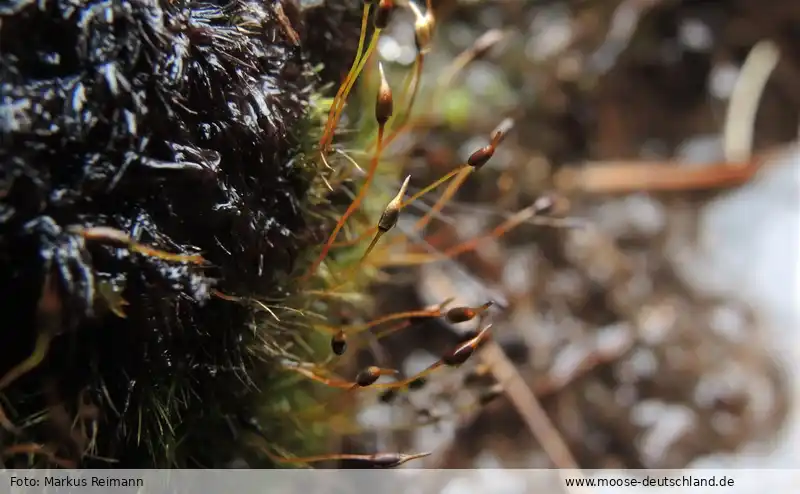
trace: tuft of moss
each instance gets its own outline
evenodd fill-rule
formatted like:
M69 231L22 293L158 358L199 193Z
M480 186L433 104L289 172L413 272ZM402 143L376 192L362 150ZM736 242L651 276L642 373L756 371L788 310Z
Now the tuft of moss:
M0 448L5 467L68 464L87 467L219 467L241 459L253 466L271 466L262 449L300 454L319 449L326 428L293 419L294 411L315 404L319 397L280 366L284 359L319 360L327 342L309 327L330 308L306 299L295 283L315 237L306 233L324 229L339 205L323 198L317 162L309 158L322 113L312 110L318 89L327 82L311 65L331 53L351 60L346 46L330 47L320 39L358 39L358 23L333 23L328 16L358 16L360 3L335 0L305 13L288 3L236 0L222 4L175 0L123 0L106 3L14 0L0 12L0 116L0 317L0 377L30 356L38 336L46 332L54 336L43 361L0 391L0 402L6 419L0 430ZM202 255L209 263L198 267L139 254L122 247L83 240L70 228L110 227L128 233L138 242L171 252ZM12 445L41 445L38 456L5 454ZM214 297L214 291L261 301L239 303Z

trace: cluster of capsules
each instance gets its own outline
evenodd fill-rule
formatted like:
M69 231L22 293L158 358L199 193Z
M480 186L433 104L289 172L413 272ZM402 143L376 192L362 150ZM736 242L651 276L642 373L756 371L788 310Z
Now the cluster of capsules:
M477 320L479 329L468 334L464 341L442 353L439 359L421 371L409 377L391 382L377 382L383 376L395 377L401 374L399 370L371 365L360 370L351 382L329 375L324 366L312 366L300 364L287 364L287 368L307 378L326 386L344 391L337 401L315 407L304 412L313 414L324 409L328 414L336 410L341 402L345 402L352 392L363 389L381 390L380 401L387 403L392 402L398 393L406 390L411 391L424 386L427 376L442 368L457 368L465 364L490 337L492 324L487 322L489 310L494 304L490 301L476 307L460 306L446 309L450 299L434 308L393 314L350 329L350 333L362 331L386 322L403 319L401 323L386 329L376 335L380 338L426 319L443 318L452 325ZM279 463L310 463L326 461L346 461L356 467L391 468L412 460L427 456L431 453L404 454L383 452L369 455L349 454L328 454L305 457L288 458L270 455L273 460ZM331 348L335 356L342 356L348 349L344 330L340 329L331 339ZM503 391L496 385L483 390L477 401L480 406L488 403ZM410 426L434 424L439 418L426 411L422 420ZM486 369L479 368L468 376L484 374Z
M363 324L340 327L322 326L316 328L329 334L332 357L322 365L287 364L287 368L309 379L329 387L345 390L343 398L360 389L381 389L381 402L391 402L397 393L422 386L428 375L441 368L458 367L465 363L489 337L492 324L486 322L491 301L476 307L461 306L447 309L452 299L428 309L391 314ZM382 64L377 62L380 79L376 96L374 119L378 129L375 141L368 149L372 154L363 183L346 210L338 220L319 255L301 281L310 280L325 260L332 248L352 246L372 237L359 261L339 277L333 287L322 293L332 293L347 285L378 244L382 237L395 228L402 210L433 190L447 183L447 187L432 206L413 226L411 232L403 232L406 237L422 231L456 194L472 173L478 171L488 163L515 125L511 118L502 119L488 137L488 143L472 152L466 161L406 199L411 176L405 178L397 193L387 204L375 225L347 240L337 242L337 237L347 221L361 206L375 178L383 149L397 137L413 127L414 122L408 119L417 96L425 55L429 53L436 20L429 0L424 11L412 2L406 4L415 17L416 60L401 94L406 107L389 129L395 110L393 93ZM470 334L457 346L448 350L434 363L415 375L392 382L377 383L382 376L398 377L399 371L372 365L363 369L350 381L335 377L325 369L327 364L357 345L348 345L348 339L389 322L395 324L372 334L378 340L423 320L441 317L453 325L478 319L478 329ZM364 2L361 34L357 55L333 102L319 146L319 157L325 167L335 170L328 161L333 136L349 93L371 56L396 7L392 0ZM511 216L488 234L468 240L434 255L407 253L405 262L398 263L410 265L449 259L476 248L484 238L501 236L516 226L534 219L541 220L543 224L555 224L560 220L548 216L558 202L556 196L540 197L533 205ZM334 454L290 458L267 453L277 463L305 464L326 461L344 461L357 467L392 468L431 453L406 454L384 452L370 455ZM490 32L478 39L472 47L456 59L437 86L444 87L471 61L485 54L501 37L498 32ZM500 385L494 385L479 395L477 403L483 406L501 393ZM372 39L366 43L370 14L374 10ZM332 183L326 180L327 187L334 190Z
M336 241L347 221L361 207L375 178L383 150L394 140L414 127L414 121L408 121L417 96L426 55L430 52L436 20L431 3L427 0L425 10L410 1L404 4L414 15L416 56L411 75L404 85L401 98L405 108L395 121L395 99L382 64L377 62L380 79L375 102L374 120L377 125L377 136L366 152L372 153L362 184L349 206L338 220L319 255L300 281L310 281L333 248L352 247L371 237L371 241L358 262L353 265L328 292L335 292L345 286L371 254L383 236L395 228L402 210L443 185L448 185L433 205L414 224L405 236L419 235L454 197L470 175L486 165L515 125L511 118L502 119L488 137L488 143L474 151L466 161L407 198L410 176L406 177L395 196L386 205L376 225L347 240ZM444 353L438 361L416 375L390 383L376 383L383 376L398 376L397 370L371 366L364 369L351 381L336 378L324 370L328 362L310 367L299 363L286 364L288 369L329 387L346 390L345 396L356 390L366 388L383 390L382 400L388 401L399 391L418 387L430 373L444 367L457 367L465 363L489 337L491 326L485 319L492 302L476 307L458 307L447 309L450 299L433 308L388 315L364 324L341 327L318 326L319 330L331 335L331 349L335 359L348 351L348 338L386 323L397 323L375 334L378 340L422 320L442 317L450 323L458 324L478 318L480 328L460 344ZM334 135L349 94L374 52L382 31L386 29L398 5L392 0L371 0L364 3L358 51L351 68L334 99L319 144L319 160L331 172L337 171L328 161ZM549 216L558 201L556 197L542 197L532 205L510 216L492 231L434 254L406 253L403 260L392 259L394 265L416 265L452 258L476 248L485 238L497 238L519 225L533 220L546 225L565 224L563 220ZM73 235L78 243L99 242L170 261L202 265L207 263L202 256L173 254L137 243L124 232L104 227L76 228ZM343 460L360 467L392 468L429 454L378 453L371 455L332 454L298 458L279 456L266 452L275 462L299 464ZM481 57L502 38L501 32L491 31L482 36L467 50L456 58L437 81L437 90L445 89L470 62ZM0 391L44 361L58 325L53 324L54 331L41 331L32 355L0 378ZM495 385L477 400L485 404L500 392ZM240 298L215 291L214 296L234 302L244 302ZM119 306L111 308L123 318L125 301L119 297ZM0 422L8 429L13 429L0 408ZM329 181L324 172L321 177L331 191L337 180ZM371 31L371 39L367 44L367 33Z

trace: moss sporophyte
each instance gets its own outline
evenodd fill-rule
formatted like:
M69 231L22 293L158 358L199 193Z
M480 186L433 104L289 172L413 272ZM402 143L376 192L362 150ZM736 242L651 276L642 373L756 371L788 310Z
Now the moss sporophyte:
M433 308L381 316L361 324L331 323L344 311L368 314L370 282L382 266L424 264L474 249L483 237L471 239L444 252L423 254L411 243L399 253L391 248L421 235L471 175L486 165L514 124L505 118L466 162L406 198L411 178L383 164L383 152L395 139L413 129L424 59L435 39L435 12L430 5L332 0L305 10L293 3L235 0L224 7L185 0L119 1L106 4L14 1L0 12L0 44L3 48L0 161L0 309L4 324L0 354L0 453L6 467L223 467L242 460L252 467L343 461L362 467L395 467L428 453L377 452L360 455L325 452L328 434L357 430L353 418L357 394L375 389L398 392L419 388L434 370L462 365L492 333L486 319L493 304L447 309L450 299ZM378 341L425 319L443 317L455 324L479 318L482 330L419 374L403 379L395 369L367 366L349 380L336 375L371 328ZM413 13L417 55L407 83L395 85L376 58L376 45L399 7ZM363 80L359 92L374 92L374 120L364 123L367 140L340 138L337 129L352 89L377 66L378 86ZM436 79L434 92L446 90L462 70L500 38L482 37ZM404 209L446 183L447 187L430 210L407 231L395 228ZM540 213L527 207L487 236L498 236ZM334 98L325 97L329 82L341 80ZM356 191L351 190L357 172L365 175ZM333 406L337 420L318 411Z

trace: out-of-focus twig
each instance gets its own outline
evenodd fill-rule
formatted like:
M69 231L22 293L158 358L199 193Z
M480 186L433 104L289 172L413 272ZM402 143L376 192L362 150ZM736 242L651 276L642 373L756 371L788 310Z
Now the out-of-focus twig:
M568 447L540 404L539 397L557 392L598 366L617 359L630 349L630 345L624 345L612 352L594 352L567 377L560 379L546 377L536 380L531 389L498 344L490 341L481 349L480 359L490 367L495 378L503 386L505 394L531 431L555 467L562 470L569 470L569 476L574 478L580 471L579 467ZM446 445L443 452L432 457L426 468L441 468L444 461L451 456L448 452L457 446L452 442ZM468 430L480 412L475 412L464 420L461 430ZM569 487L568 493L590 492L587 488ZM568 474L562 472L562 478Z
M592 194L616 194L645 191L670 191L707 190L741 185L749 181L760 168L761 159L753 159L743 163L732 164L726 162L694 166L683 166L677 163L666 161L608 161L587 163L578 168L565 168L555 174L554 179L557 188L562 191Z
M730 162L726 161L709 164L685 165L670 161L625 160L613 161L588 162L577 168L565 168L555 173L553 179L557 189L563 192L591 194L622 194L636 192L674 192L698 190L711 190L742 185L749 182L760 170L762 166L774 162L775 157L795 147L796 143L790 144L761 152L741 162Z
M770 76L777 65L780 57L778 48L772 41L762 41L755 45L749 53L742 67L733 89L728 105L723 136L723 146L725 159L729 162L736 163L744 163L749 159L752 152L754 127L757 112L765 86Z
M619 56L628 46L638 26L640 19L651 9L661 2L661 0L623 0L616 8L611 19L611 23L603 43L591 56L587 68L598 75L608 72L616 63Z
M531 387L533 395L538 399L549 396L558 392L591 372L599 366L616 361L629 351L633 344L633 339L625 344L611 350L605 351L596 350L587 355L571 372L559 378L546 375L533 380ZM436 468L442 466L441 461L450 455L446 454L435 455L428 463L430 467ZM468 415L462 422L464 430L469 429L479 412ZM484 363L490 366L495 362L492 353L487 354L482 351L480 357ZM449 443L445 449L450 449L454 446ZM515 375L519 375L514 368ZM498 381L501 377L495 376Z
M501 383L508 398L555 466L560 469L578 469L578 465L569 449L560 434L550 420L537 398L512 363L508 359L501 347L496 342L488 342L481 352L481 358L483 362L489 365L496 380Z

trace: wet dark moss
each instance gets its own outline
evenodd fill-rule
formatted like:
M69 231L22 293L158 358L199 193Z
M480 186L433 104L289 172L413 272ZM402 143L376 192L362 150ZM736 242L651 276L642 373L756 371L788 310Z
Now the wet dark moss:
M337 2L326 1L323 8L318 7L308 9L306 13L306 27L302 32L306 44L309 48L309 59L313 65L322 65L321 75L324 80L337 83L342 81L350 68L358 46L358 33L360 29L363 2L359 0L341 0ZM356 34L342 37L341 32ZM334 83L332 93L336 91Z
M0 7L0 98L0 278L2 330L0 376L27 357L41 325L39 305L47 278L54 280L60 304L58 334L43 364L2 391L5 415L22 429L19 435L0 428L0 451L12 443L34 442L51 445L57 455L85 465L107 465L85 453L120 460L115 466L164 464L218 466L238 455L234 448L241 419L254 413L253 380L268 394L271 363L253 349L266 347L252 329L258 318L251 308L212 297L212 290L251 296L282 297L292 290L286 280L303 246L299 234L309 227L302 210L315 170L298 159L306 140L300 124L307 120L309 96L325 81L312 71L312 62L345 56L347 48L326 46L320 39L357 39L359 33L326 18L344 15L351 6L332 0L308 17L297 6L252 0L206 3L177 0L122 0L111 2L76 0L15 1ZM139 241L174 253L201 253L210 265L200 267L157 259L82 240L69 230L72 225L112 227L129 233ZM126 303L123 319L109 310L109 291L119 290ZM49 410L48 420L27 424L41 410Z

